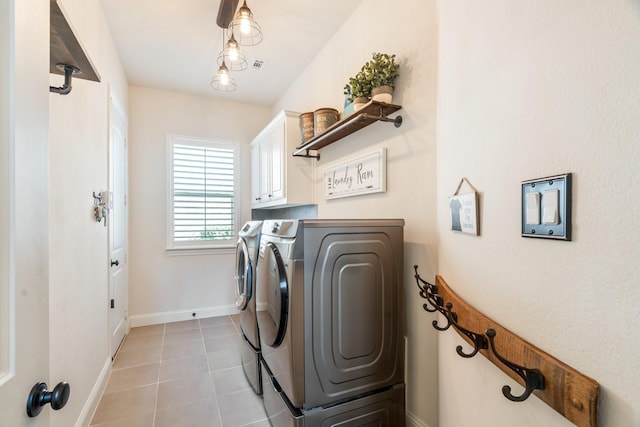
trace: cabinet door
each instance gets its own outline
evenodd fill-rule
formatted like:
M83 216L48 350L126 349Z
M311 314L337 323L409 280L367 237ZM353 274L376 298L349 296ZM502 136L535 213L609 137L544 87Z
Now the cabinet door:
M261 149L259 144L252 144L251 147L251 202L253 206L258 205L261 201L261 166L260 149Z
M269 135L259 143L259 178L259 193L260 203L269 202L271 193L270 176L271 165L270 142Z
M270 200L275 200L284 198L286 194L285 188L286 174L284 159L285 151L285 125L284 120L274 126L273 130L269 137L270 145L271 170L270 173Z

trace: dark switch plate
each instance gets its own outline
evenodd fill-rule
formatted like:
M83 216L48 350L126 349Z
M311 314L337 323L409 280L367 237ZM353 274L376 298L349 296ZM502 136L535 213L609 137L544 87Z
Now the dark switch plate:
M521 235L525 237L542 238L571 241L571 173L553 176L524 181L521 183ZM545 224L543 220L544 213L543 210L545 193L548 198L550 193L546 193L557 189L558 201L558 220L557 224ZM540 210L539 214L540 224L527 224L527 209L526 202L527 194L536 192L540 194Z

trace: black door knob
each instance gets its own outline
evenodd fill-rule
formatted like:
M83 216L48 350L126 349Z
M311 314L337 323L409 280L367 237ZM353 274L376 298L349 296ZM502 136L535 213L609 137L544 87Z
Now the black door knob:
M119 265L119 261L117 260L113 261L115 260L111 260L111 266L115 266L113 265L117 266Z
M38 382L31 390L28 396L26 408L29 417L36 417L42 410L43 406L50 403L53 410L58 410L64 407L69 399L70 391L70 385L66 382L60 382L51 392L47 390L47 384L43 382Z

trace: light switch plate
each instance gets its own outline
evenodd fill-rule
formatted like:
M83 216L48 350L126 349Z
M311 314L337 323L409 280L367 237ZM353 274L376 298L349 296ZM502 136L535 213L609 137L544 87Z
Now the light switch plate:
M571 173L524 181L521 183L521 236L526 237L542 238L571 241ZM540 210L539 215L544 220L537 224L527 224L527 199L532 200L530 196L526 196L530 193L539 193L541 199L539 203ZM544 211L550 207L554 207L556 211L553 216L556 223L550 224L544 219L548 219L549 212ZM557 197L557 202L548 200L545 201L545 197Z

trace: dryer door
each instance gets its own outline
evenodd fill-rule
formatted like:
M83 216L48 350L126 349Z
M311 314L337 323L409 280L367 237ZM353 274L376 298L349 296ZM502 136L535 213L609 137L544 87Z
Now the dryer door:
M264 287L267 297L267 311L258 314L258 319L260 334L261 338L265 344L271 347L278 347L283 340L286 329L288 317L289 289L284 261L276 245L269 241L265 246L263 254L264 268L261 262L261 269L260 279L266 281Z
M236 305L240 311L245 310L252 296L252 275L253 277L252 264L249 255L248 247L244 238L240 238L237 244L236 251L236 287L235 285Z

